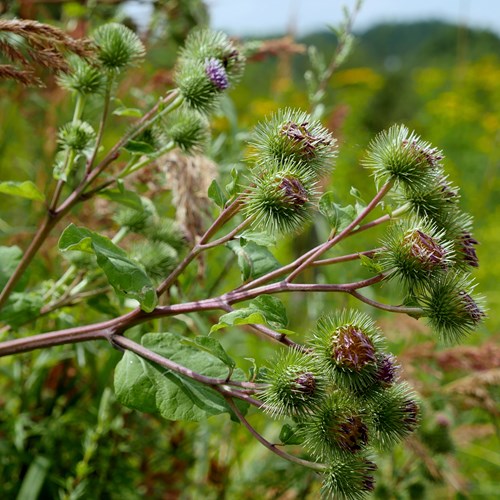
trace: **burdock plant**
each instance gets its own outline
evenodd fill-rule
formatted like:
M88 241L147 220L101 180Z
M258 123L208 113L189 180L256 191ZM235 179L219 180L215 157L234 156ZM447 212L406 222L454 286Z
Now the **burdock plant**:
M334 294L346 294L361 302L364 307L425 319L443 341L458 341L478 327L486 314L468 273L479 264L470 216L460 211L458 190L447 181L442 152L402 125L394 125L371 141L363 163L374 177L377 192L368 202L344 207L333 201L333 193L320 193L329 181L337 154L337 141L319 119L318 104L331 72L325 72L314 96L314 116L303 110L286 108L262 120L249 135L246 173L234 169L226 183L215 180L215 165L201 154L209 140L210 115L224 94L236 87L245 66L244 50L219 31L196 30L187 37L175 67L174 88L166 89L146 112L122 107L113 99L120 79L146 55L139 37L126 27L113 23L96 29L91 40L74 44L58 31L24 21L0 21L0 29L25 36L32 59L41 58L32 49L38 42L58 48L59 83L75 101L73 119L59 130L51 185L38 189L33 183L1 182L1 192L45 201L43 220L23 251L16 246L2 247L6 273L0 298L0 318L4 323L0 357L63 344L104 340L124 353L115 370L114 387L117 399L127 406L172 420L199 421L224 412L243 424L271 453L323 473L325 497L358 499L375 489L374 449L388 450L416 430L422 415L417 396L400 376L398 360L389 351L381 330L368 314L354 309L338 309ZM218 340L218 330L228 328L231 336L256 331L259 341L271 340L283 350L273 361L246 374ZM328 308L304 337L294 333L287 317L287 306L277 298L279 294L330 293ZM275 239L287 242L320 214L326 218L328 237L284 264L273 255ZM61 276L48 276L39 284L23 279L48 236L57 235L59 251L71 257ZM346 283L301 278L304 272L349 261L361 261L372 275ZM337 257L326 254L341 242L387 222L389 227L377 248ZM280 447L268 441L246 418L251 406L283 422ZM92 228L70 222L58 233L66 217L80 204L90 204L99 196ZM376 285L395 282L400 296L396 306L377 299ZM137 117L117 141L113 130L117 117ZM89 101L101 102L102 116L96 121L86 107ZM206 269L221 269L219 278L207 285ZM238 265L243 282L235 284L229 265ZM234 254L224 268L211 251L217 247L216 257ZM301 457L285 445L302 445ZM61 63L65 50L73 54L65 65ZM35 320L43 333L31 334Z

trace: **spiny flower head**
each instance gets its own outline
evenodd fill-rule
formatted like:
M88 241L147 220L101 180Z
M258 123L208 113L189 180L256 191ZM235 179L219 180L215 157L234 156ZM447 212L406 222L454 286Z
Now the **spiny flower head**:
M265 404L264 409L274 416L303 416L314 410L323 400L325 396L325 378L318 368L316 361L313 357L298 350L289 350L279 357L267 371L267 381L269 385L261 394L262 400Z
M411 132L403 125L394 125L386 131L382 132L370 143L364 165L371 169L377 181L386 182L391 180L403 185L405 189L413 191L426 190L435 183L436 176L440 174L439 163L443 157L442 153L428 143L419 138L415 133Z
M237 82L242 75L245 59L238 49L224 33L203 29L195 29L187 36L184 48L180 51L175 77L176 83L187 104L192 108L205 113L211 111L217 106L221 93Z
M452 186L444 175L440 174L435 177L435 182L431 184L424 189L417 190L408 188L404 185L396 192L395 197L399 204L408 204L412 213L419 217L427 220L436 225L437 228L445 230L449 225L459 211L458 201L459 201L458 189Z
M230 83L235 83L241 76L244 70L245 58L237 46L223 33L219 31L213 31L209 29L195 29L190 32L180 53L180 58L181 62L187 60L196 60L204 63L217 60L225 71Z
M281 161L285 159L291 160L307 169L311 170L317 177L332 171L334 159L336 155L336 142L332 135L319 122L314 120L307 114L300 110L286 109L279 111L269 119L257 126L254 135L252 145L254 149L253 156L264 163L268 161Z
M207 120L205 116L197 112L186 107L183 107L169 115L166 125L166 133L183 152L188 153L196 153L201 151L207 142L209 137L209 128Z
M69 72L60 74L57 78L57 83L63 88L81 95L83 96L97 93L102 90L104 81L103 75L101 70L98 66L93 65L77 56L70 57L68 62L69 66Z
M362 391L376 382L378 367L377 358L383 344L378 328L368 316L352 310L347 310L335 316L324 316L318 322L317 328L312 341L318 360L331 375L333 379L339 386Z
M454 261L453 243L445 240L443 231L438 231L436 227L426 221L414 217L396 222L390 226L382 243L384 249L377 255L383 270L389 277L399 279L410 291L449 269Z
M420 409L418 401L415 394L411 389L409 385L405 383L399 383L381 390L374 392L366 402L370 433L374 439L374 444L378 447L384 449L392 448L396 444L415 430L418 425L420 418Z
M77 121L66 124L59 130L58 137L58 142L62 150L72 150L78 153L84 152L90 148L92 148L96 135L94 130L91 125L83 121L77 120Z
M361 500L374 490L375 486L375 479L373 473L377 470L377 466L367 454L357 454L356 455L344 456L336 458L330 461L328 468L324 473L322 493L323 497L327 498L349 500Z
M364 421L364 417L354 402L345 395L340 393L334 393L308 416L300 421L299 428L299 433L303 439L304 446L315 456L321 460L328 460L329 458L345 454L354 454L364 449L368 443L368 427Z
M98 58L104 68L111 71L120 71L126 67L135 64L143 58L145 53L145 48L138 36L131 30L125 26L117 23L110 23L102 26L95 31L93 37L98 48L97 52Z
M280 163L273 162L261 167L259 176L254 179L254 184L249 189L245 202L245 209L247 216L253 218L254 224L272 232L292 232L300 229L309 218L313 203L317 197L316 181L309 171L305 171L298 165L292 162Z
M456 273L447 273L435 280L430 281L418 297L431 326L445 342L456 342L473 331L486 316L482 305L483 301L482 297L478 297L473 293L474 285L467 275Z

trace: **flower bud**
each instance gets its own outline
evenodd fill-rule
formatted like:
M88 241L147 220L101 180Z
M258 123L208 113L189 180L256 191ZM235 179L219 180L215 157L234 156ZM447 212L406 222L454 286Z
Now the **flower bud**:
M176 146L186 153L191 152L198 152L203 149L209 137L209 132L208 123L205 117L199 113L187 108L176 111L169 116L166 131L167 135L175 142Z
M71 122L60 128L58 135L58 142L63 150L71 150L77 153L82 153L92 148L93 146L96 135L94 130L91 125L83 121L78 120L75 122Z
M103 86L103 77L101 69L76 56L69 57L69 71L66 73L62 73L57 77L57 81L60 86L68 90L79 94L83 96L97 93L101 91Z
M131 30L125 26L117 23L110 23L102 26L95 31L94 35L94 39L98 49L98 58L104 68L111 71L120 71L126 67L134 64L144 57L145 49L138 36Z

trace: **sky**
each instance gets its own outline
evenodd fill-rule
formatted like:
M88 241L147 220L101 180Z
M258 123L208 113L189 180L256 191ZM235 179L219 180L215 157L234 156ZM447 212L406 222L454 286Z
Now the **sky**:
M205 0L210 9L212 28L222 30L231 35L251 35L284 34L291 25L298 35L324 28L329 24L336 25L342 20L342 6L353 8L357 0ZM419 0L415 1L393 0L364 0L362 7L355 20L354 31L361 31L379 22L402 22L435 19L447 21L468 26L489 29L500 35L500 0Z

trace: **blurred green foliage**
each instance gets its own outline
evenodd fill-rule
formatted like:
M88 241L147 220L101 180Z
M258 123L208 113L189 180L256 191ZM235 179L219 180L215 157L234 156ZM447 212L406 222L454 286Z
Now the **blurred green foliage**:
M496 345L500 324L495 312L500 305L500 263L495 252L500 244L498 221L500 214L500 39L492 34L441 23L417 23L406 25L382 25L361 34L347 64L336 71L328 89L326 124L340 141L340 154L329 187L344 204L356 201L347 194L353 184L368 197L373 190L372 182L360 166L363 150L375 133L395 122L403 122L444 151L451 180L461 186L463 208L474 215L480 267L475 274L491 311L484 327L470 339L469 347L444 349L431 341L424 326L411 319L378 317L404 366L404 373L424 397L425 416L419 435L380 462L375 497L388 499L451 498L495 498L500 487L499 418L500 353ZM224 415L199 424L181 424L143 415L118 406L110 390L114 367L120 356L114 349L92 344L68 346L0 360L0 491L2 498L164 498L192 498L291 499L318 498L320 485L314 473L276 458ZM309 107L302 77L308 66L307 56L282 49L263 60L251 62L240 86L224 102L213 123L211 155L225 175L243 163L248 128L281 106ZM72 107L47 74L42 91L3 84L0 93L0 166L3 180L31 180L43 188L50 177L58 126L69 119ZM207 8L198 0L156 2L150 29L143 33L149 47L147 62L121 85L120 96L126 106L144 107L171 84L176 51L191 26L208 23ZM72 2L61 4L41 4L28 15L61 25L78 35L108 19L127 20L117 7L96 2L91 9ZM3 244L20 244L33 232L41 206L32 201L0 195L0 232ZM287 304L295 332L308 327L319 312L347 305L348 299L319 295L312 297L290 297ZM263 362L275 348L252 336L226 334L221 338L227 351ZM328 233L327 225L319 222L294 240L281 242L276 255L282 264ZM62 275L65 266L49 246L56 241L56 234L30 269L31 280ZM91 308L76 314L38 320L36 328L68 327L103 317ZM317 272L316 282L342 282L363 274L358 264ZM221 263L233 261L230 253L217 249L207 264L206 289L218 287ZM170 325L172 332L207 331L218 318L197 315ZM332 34L314 34L298 41L331 55L336 40ZM253 420L271 440L278 437L279 426L254 415ZM366 249L373 236L363 235L355 248L349 240L339 248L344 254ZM79 208L74 220L99 220L91 208ZM10 5L9 15L26 15L24 2ZM386 288L383 301L397 296L393 290ZM120 135L118 129L106 137L110 143ZM239 279L234 266L226 279ZM240 368L249 371L253 361Z

